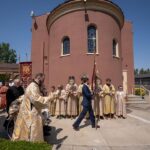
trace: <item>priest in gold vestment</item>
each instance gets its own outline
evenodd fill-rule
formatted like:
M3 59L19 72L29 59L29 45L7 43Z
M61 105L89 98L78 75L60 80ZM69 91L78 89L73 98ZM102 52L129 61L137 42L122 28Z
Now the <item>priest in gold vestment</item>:
M50 96L46 97L42 96L40 91L40 87L44 81L45 76L41 73L38 73L35 77L33 82L28 86L25 93L24 98L20 107L16 122L15 123L14 132L13 130L12 140L15 141L21 140L26 141L30 141L34 142L36 141L40 142L44 141L43 130L43 125L41 111L43 107L44 109L46 105L48 105L50 98Z

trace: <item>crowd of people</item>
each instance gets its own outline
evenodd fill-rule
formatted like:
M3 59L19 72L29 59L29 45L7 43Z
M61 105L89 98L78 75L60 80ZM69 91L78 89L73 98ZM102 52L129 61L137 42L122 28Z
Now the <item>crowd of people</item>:
M74 76L69 76L67 86L59 85L58 87L52 86L50 92L47 91L44 85L44 81L45 77L43 73L38 73L33 80L28 86L25 90L22 88L20 79L14 79L13 84L9 85L5 85L1 86L0 91L0 95L1 97L0 102L6 105L6 109L9 115L9 108L12 102L17 100L20 104L19 113L18 113L12 137L12 140L40 141L43 141L43 120L42 113L46 111L52 116L56 116L57 119L68 118L74 119L78 117L74 124L73 123L73 127L76 131L79 127L79 125L84 118L90 119L91 121L92 128L99 127L95 123L95 118L100 119L116 118L116 117L126 119L126 107L125 102L127 97L121 85L118 86L118 90L115 90L115 86L111 83L111 79L106 79L106 82L103 86L100 77L96 77L93 85L90 85L88 77L86 75L81 78L81 83L78 87ZM5 101L1 99L6 99L6 103Z
M120 118L126 118L126 114L125 103L127 97L124 91L122 85L118 86L118 90L116 92L115 88L111 82L111 79L106 79L106 84L102 85L101 79L97 77L96 80L93 90L92 90L90 85L87 83L90 89L93 94L92 100L92 106L95 116L100 119L104 119L113 118L116 116ZM57 88L54 86L51 87L51 91L50 93L51 99L49 107L50 112L53 116L57 116L58 119L63 118L76 118L81 112L83 107L81 103L82 103L83 99L82 89L84 84L82 79L81 78L81 83L78 87L75 81L75 77L71 76L70 76L68 80L68 83L65 88L63 85L58 86ZM88 119L88 115L87 113L87 117Z
M24 90L22 86L21 80L18 78L16 78L12 81L11 79L10 82L6 81L7 82L2 81L4 82L1 82L0 87L0 109L5 110L5 108L7 112L9 111L9 107L11 103L17 99L22 95L24 94Z

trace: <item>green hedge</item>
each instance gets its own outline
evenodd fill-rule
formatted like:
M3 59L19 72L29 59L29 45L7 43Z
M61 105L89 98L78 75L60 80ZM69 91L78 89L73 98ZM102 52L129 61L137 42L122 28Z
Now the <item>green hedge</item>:
M141 88L135 88L135 95L141 96L145 96L146 94L146 93L145 89Z
M10 77L10 75L8 74L0 74L0 82L5 81L9 81Z
M50 144L44 143L36 143L21 141L13 142L9 140L1 139L0 140L0 150L52 150L52 146L48 145Z

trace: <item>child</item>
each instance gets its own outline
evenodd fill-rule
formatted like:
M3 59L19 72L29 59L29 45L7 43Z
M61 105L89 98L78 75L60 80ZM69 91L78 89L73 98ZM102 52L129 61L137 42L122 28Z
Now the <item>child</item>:
M102 86L102 82L100 78L98 77L97 76L96 83L96 84L94 88L94 110L96 117L98 117L100 119L104 119L103 114L103 102L102 93L103 93L102 89L103 91Z
M56 100L57 98L56 103L56 109L55 116L56 114L57 118L66 117L66 93L64 89L63 85L59 85L61 86L58 86L58 89L56 93L57 95L57 96Z
M127 97L125 91L124 93L123 88L120 84L120 86L118 86L118 91L117 91L115 96L116 98L116 115L119 117L117 118L121 118L121 116L124 120L126 117L126 106L125 101Z
M74 119L77 115L77 108L78 96L77 98L78 94L77 96L78 92L78 87L76 83L75 82L75 78L74 76L70 76L68 80L68 84L66 85L66 89L67 103L67 115L72 118L73 117Z
M50 95L51 99L50 104L50 109L49 107L51 115L54 116L55 116L56 100L56 90L55 86L52 86L51 89Z

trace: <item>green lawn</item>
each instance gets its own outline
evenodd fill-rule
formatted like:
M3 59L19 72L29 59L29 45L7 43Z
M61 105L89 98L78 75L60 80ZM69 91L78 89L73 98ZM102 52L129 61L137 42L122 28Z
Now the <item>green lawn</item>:
M13 142L9 140L4 139L0 139L0 150L52 150L52 146L48 145L50 144L44 143L35 143L27 142L23 141Z

